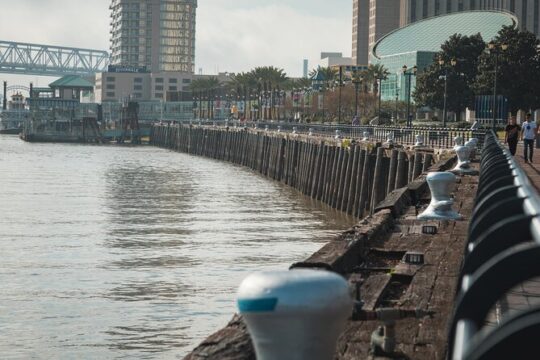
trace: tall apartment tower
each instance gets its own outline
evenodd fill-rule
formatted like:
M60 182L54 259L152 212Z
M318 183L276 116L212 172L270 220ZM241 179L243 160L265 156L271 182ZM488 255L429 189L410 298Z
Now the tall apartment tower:
M179 72L194 73L195 59L195 35L197 0L112 0L110 7L111 13L111 64L116 65L139 67L144 67L153 72Z
M505 10L514 13L517 17L522 30L526 29L540 37L540 0L400 0L401 13L400 24L402 26L430 17L454 12L474 10Z
M400 24L400 4L398 0L353 0L353 45L352 54L353 62L358 65L364 65L368 63L370 49L382 36L398 28Z

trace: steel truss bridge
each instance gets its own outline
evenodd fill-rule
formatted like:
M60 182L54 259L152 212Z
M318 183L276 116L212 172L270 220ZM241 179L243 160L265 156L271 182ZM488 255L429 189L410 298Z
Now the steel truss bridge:
M109 61L109 55L106 51L55 46L3 41L0 40L0 73L51 76L78 75L91 75L99 72L106 71Z

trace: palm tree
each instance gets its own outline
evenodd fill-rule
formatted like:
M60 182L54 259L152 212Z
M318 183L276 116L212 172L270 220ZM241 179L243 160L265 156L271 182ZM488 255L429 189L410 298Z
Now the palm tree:
M201 112L202 110L202 103L203 97L207 102L207 111L206 115L210 118L214 118L213 103L216 95L219 91L222 85L218 78L213 76L209 77L194 79L190 85L190 89L194 95L197 93L197 97L195 98L199 100L199 118L204 116Z
M233 76L231 81L228 85L228 91L234 94L237 100L244 100L244 109L243 116L250 119L252 118L251 110L252 106L252 91L255 91L257 88L257 82L251 73L246 73L242 72Z
M253 69L250 73L254 78L260 80L269 82L273 85L278 86L276 85L281 85L286 82L288 78L286 74L283 69L281 69L271 66L265 66L263 67L257 67Z
M257 87L259 95L259 105L261 100L268 102L264 116L272 119L277 116L278 120L280 116L279 112L274 105L276 100L276 98L281 99L283 98L282 90L288 79L288 78L284 70L271 66L267 66L263 67L256 67L249 73L253 80L257 83Z
M361 74L364 79L366 85L364 86L366 87L371 84L372 91L376 96L379 91L379 80L386 80L389 74L390 74L387 68L386 68L381 64L370 64L367 69L362 72Z

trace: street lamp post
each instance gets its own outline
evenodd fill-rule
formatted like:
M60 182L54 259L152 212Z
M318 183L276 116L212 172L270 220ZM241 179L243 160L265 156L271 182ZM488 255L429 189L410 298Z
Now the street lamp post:
M352 81L355 87L355 116L358 117L358 105L359 89L363 79L363 77L359 76L355 76Z
M203 93L201 89L199 92L199 108L198 106L199 110L199 119L203 118L202 117L202 101Z
M447 85L448 71L448 67L445 67L445 71L444 80L445 80L444 87L444 92L443 111L443 128L446 128L447 124ZM444 59L440 58L439 61L439 65L444 67L445 63ZM457 63L458 62L454 59L453 58L450 63L454 67Z
M376 78L378 82L378 110L377 115L379 123L380 123L381 117L381 104L382 86L382 81L387 79L386 78L385 76L380 76Z
M411 92L411 78L412 76L416 76L417 70L417 66L415 66L411 69L409 70L407 66L405 64L402 68L404 76L407 78L407 127L412 127L412 120L410 112Z
M507 50L508 46L507 44L497 44L493 41L488 43L488 47L490 54L494 54L495 56L494 82L493 89L493 111L492 128L494 131L496 127L497 107L497 83L498 63L498 59L501 52Z
M396 124L398 120L398 104L399 96L399 92L400 91L396 90L395 97L395 120Z
M339 92L338 99L338 123L341 123L342 114L342 95L343 75L343 67L341 66L339 66L339 80L338 87L339 85L338 94Z
M324 95L326 88L327 84L327 80L324 75L322 71L320 71L320 67L312 78L312 87L315 92L316 90L318 95L317 106L322 109L322 122L324 123L325 114L324 101ZM319 103L319 100L321 100L322 104ZM321 95L318 94L321 93Z

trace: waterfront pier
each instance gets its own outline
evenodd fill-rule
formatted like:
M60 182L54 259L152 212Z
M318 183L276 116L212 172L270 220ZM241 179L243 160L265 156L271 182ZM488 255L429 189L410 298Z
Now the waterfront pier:
M272 130L232 127L199 126L175 124L176 125L155 125L151 131L151 144L177 151L221 160L248 167L271 179L282 182L313 198L321 201L336 209L360 218L373 212L375 206L394 190L410 183L433 164L435 158L443 158L449 156L447 151L434 153L433 149L425 148L402 148L387 146L374 140L352 142L341 136L315 136L277 129Z
M153 126L151 136L152 144L174 150L231 162L248 167L274 180L281 181L318 200L361 219L355 226L333 239L308 259L292 265L291 269L310 268L331 270L346 278L357 303L346 328L337 342L336 359L389 359L393 358L426 359L487 359L498 351L508 351L515 346L528 348L520 338L513 337L517 332L526 338L536 331L519 318L534 314L534 299L540 292L535 279L539 272L527 264L538 250L535 219L539 209L538 194L527 178L527 174L536 179L533 171L524 172L491 132L473 149L482 153L481 158L469 165L469 158L463 158L464 148L457 147L459 162L443 140L440 147L412 146L406 137L402 145L390 136L385 144L372 133L370 141L328 135L299 134L297 129L291 131L186 125ZM186 359L254 359L255 355L248 331L241 317L235 316L228 326L203 341ZM427 175L452 170L457 176L451 202L454 206L456 220L422 220L418 215L427 209L433 199L428 188ZM508 269L508 280L498 283L491 280L501 276L503 263L515 261L519 257L525 266L519 272ZM388 332L393 346L384 348L376 339ZM388 313L398 317L390 321L383 319ZM498 238L497 242L489 242L490 237Z

